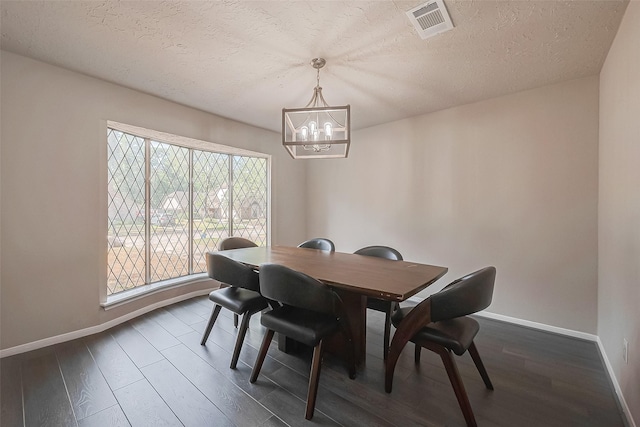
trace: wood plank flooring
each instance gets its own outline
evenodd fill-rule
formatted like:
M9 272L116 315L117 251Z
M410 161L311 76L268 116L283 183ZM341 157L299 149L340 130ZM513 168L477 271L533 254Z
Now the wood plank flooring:
M464 420L440 359L433 353L423 351L420 365L414 365L412 344L405 349L396 368L393 393L384 393L384 367L381 355L384 315L368 310L366 366L360 367L356 380L350 380L342 362L330 356L324 360L315 415L312 421L305 421L304 412L311 353L286 354L278 351L274 341L256 384L248 381L264 332L257 314L252 320L236 371L228 368L237 332L231 314L223 309L205 347L198 344L213 304L204 296L159 309L100 334L2 359L0 363L1 389L1 426L28 426L294 426L311 424L325 426L465 426ZM595 343L574 339L478 317L481 327L476 343L495 388L493 392L486 389L468 354L456 359L479 426L600 426L613 427L625 425Z

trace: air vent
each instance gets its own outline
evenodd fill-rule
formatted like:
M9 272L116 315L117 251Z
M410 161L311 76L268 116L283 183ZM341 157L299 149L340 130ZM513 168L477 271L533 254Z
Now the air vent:
M454 26L448 13L443 0L431 0L424 4L418 6L406 12L408 17L415 27L422 39L426 39L433 36L454 28Z

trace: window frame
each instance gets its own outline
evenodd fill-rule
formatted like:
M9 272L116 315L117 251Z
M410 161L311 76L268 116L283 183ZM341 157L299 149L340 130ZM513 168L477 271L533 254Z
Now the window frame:
M266 244L271 245L272 227L272 206L271 202L272 190L272 155L201 140L166 133L110 120L104 120L101 127L102 132L101 167L101 189L100 193L103 201L101 205L102 232L101 241L106 241L109 217L107 196L108 168L107 144L108 130L112 129L138 137L189 149L222 154L230 156L230 166L233 162L233 156L239 156L266 159ZM107 310L152 294L166 290L210 280L206 273L193 273L186 276L168 279L140 286L114 294L108 295L107 285L109 272L108 261L108 244L104 244L100 273L100 306ZM188 210L193 211L192 203ZM145 180L145 186L150 185ZM144 165L148 165L147 158ZM189 264L193 263L190 258Z

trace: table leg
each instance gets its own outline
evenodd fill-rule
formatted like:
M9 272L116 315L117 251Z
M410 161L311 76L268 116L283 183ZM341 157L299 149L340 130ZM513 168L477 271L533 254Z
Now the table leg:
M366 355L366 297L360 294L350 292L340 289L335 289L341 298L343 302L348 319L354 343L355 362L358 367L365 363ZM347 361L346 344L342 334L338 334L328 341L325 351L339 355Z
M366 355L366 297L356 293L346 291L339 289L335 289L343 301L354 343L354 354L356 366L360 366L365 363ZM325 349L326 352L337 355L347 361L346 344L342 334L337 334L328 340ZM278 350L289 353L295 350L298 343L281 334L277 334Z

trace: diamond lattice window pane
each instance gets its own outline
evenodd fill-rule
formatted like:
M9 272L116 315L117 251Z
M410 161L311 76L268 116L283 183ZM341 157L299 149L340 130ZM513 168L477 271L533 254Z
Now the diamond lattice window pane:
M110 129L107 136L108 146L108 252L107 294L111 294L136 287L145 284L145 241L144 228L145 192L145 144L144 139Z
M234 235L246 238L264 247L267 243L267 163L266 159L260 158L234 156L233 161L233 223Z
M193 152L193 196L194 200L193 211L194 215L193 228L193 273L206 272L206 252L216 250L220 239L228 236L229 222L229 155L217 153L198 151Z
M149 266L151 283L159 281L189 275L189 238L188 234L189 210L189 149L155 141L151 141L150 174L150 262Z

